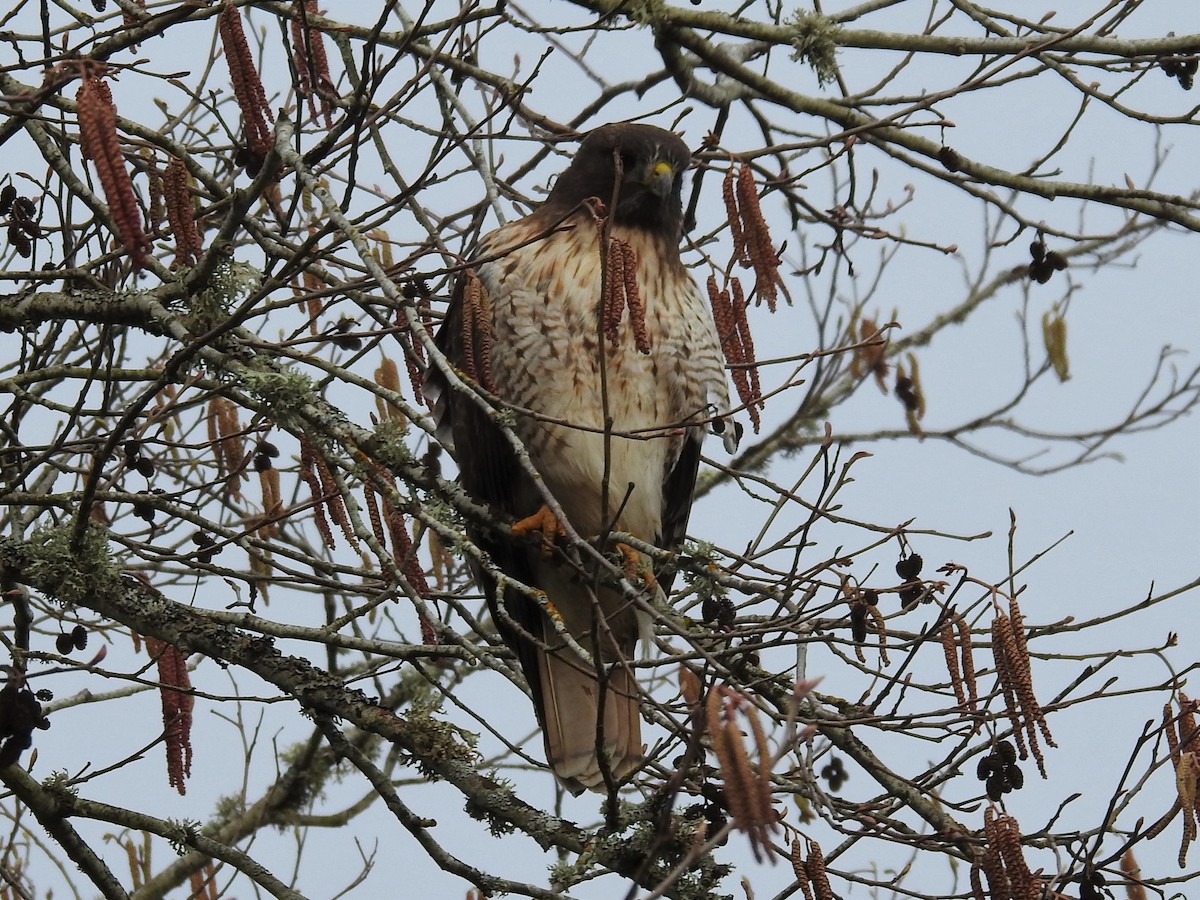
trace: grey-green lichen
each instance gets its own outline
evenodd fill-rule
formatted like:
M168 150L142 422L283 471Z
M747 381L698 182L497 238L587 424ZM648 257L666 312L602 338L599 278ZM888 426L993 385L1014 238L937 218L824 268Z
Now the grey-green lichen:
M510 409L506 408L497 412L496 417L497 424L504 428L515 429L518 422L518 418L516 412Z
M187 300L191 315L184 322L194 332L204 332L221 323L232 308L260 288L263 273L251 265L230 259L225 259L218 262L205 288L192 294Z
M795 31L791 41L793 48L792 59L805 61L812 67L821 86L836 79L836 54L840 29L826 16L807 10L795 10L787 22Z
M662 3L658 0L636 0L621 6L621 12L634 22L641 25L651 25L658 24L662 17Z
M196 841L196 836L201 830L201 824L198 820L185 819L181 820L167 819L168 831L161 836L166 837L171 847L178 856L182 856L191 851Z
M271 407L276 421L280 421L287 416L299 410L316 399L316 391L313 381L305 375L294 372L278 372L247 370L241 376L242 383L246 389Z
M663 874L674 869L685 860L689 861L687 870L674 884L673 895L684 900L733 900L728 895L715 893L714 888L731 870L730 865L717 863L710 852L695 858L691 856L699 835L707 826L704 818L677 812L668 815L663 833L662 794L644 803L633 803L623 799L619 801L616 829L599 831L593 842L574 861L561 861L550 866L550 881L559 889L565 889L596 877L597 863L602 860L605 867L625 871L638 870L645 862L647 854L655 853L655 865Z
M420 747L416 754L409 754L398 750L401 759L416 766L425 778L432 781L440 778L440 771L450 765L457 763L469 768L477 768L482 760L477 750L478 735L433 715L438 709L434 705L414 704L404 715L407 728L420 736Z
M407 466L415 463L415 457L406 442L408 428L406 424L394 419L385 419L375 424L375 433L380 443L375 455L377 461L386 467L401 466Z
M30 561L25 569L23 580L52 599L66 604L81 604L98 592L111 590L119 585L119 566L110 554L107 530L97 522L88 522L78 546L74 547L74 521L70 520L62 524L40 528L32 534L28 546Z
M48 791L72 797L78 796L78 787L72 784L71 777L68 772L61 770L55 770L46 778L42 782L42 786Z

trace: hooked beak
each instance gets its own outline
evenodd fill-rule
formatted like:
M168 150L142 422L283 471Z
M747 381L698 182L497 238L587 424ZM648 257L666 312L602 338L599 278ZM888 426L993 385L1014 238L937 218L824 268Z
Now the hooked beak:
M665 160L654 160L643 171L636 180L652 194L660 198L667 198L673 189L676 172L673 166Z

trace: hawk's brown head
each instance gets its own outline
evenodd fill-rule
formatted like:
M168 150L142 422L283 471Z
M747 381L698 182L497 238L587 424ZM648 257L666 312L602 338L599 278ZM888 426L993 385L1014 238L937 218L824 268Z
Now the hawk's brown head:
M681 194L682 176L692 158L688 147L678 136L657 127L642 124L616 123L597 128L586 136L569 168L557 179L546 204L565 211L595 196L608 205L620 172L620 188L614 219L619 224L662 232L677 240L682 230L682 209Z

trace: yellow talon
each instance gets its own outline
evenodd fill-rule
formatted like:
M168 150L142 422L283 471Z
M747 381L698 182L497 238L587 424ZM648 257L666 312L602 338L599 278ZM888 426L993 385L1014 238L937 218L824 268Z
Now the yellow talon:
M550 554L557 539L566 535L565 529L547 506L543 505L533 514L517 521L510 527L514 536L524 536L537 532L541 538L542 550L546 555Z
M626 544L618 542L616 547L622 558L622 568L625 578L633 584L639 581L652 590L656 590L659 586L650 565L637 550Z

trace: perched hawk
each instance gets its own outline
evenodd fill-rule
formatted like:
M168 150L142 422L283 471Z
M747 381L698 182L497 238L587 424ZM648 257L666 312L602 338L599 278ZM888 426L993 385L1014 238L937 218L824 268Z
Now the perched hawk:
M611 530L627 532L663 548L676 548L684 538L705 428L733 435L722 352L705 300L679 258L682 225L681 182L691 154L678 136L647 125L613 124L592 131L536 211L485 236L473 272L460 280L436 343L460 373L488 388L524 446L543 484L578 534L589 540ZM640 631L637 608L611 581L571 565L562 552L550 552L559 527L545 506L542 490L519 461L504 433L481 411L478 398L455 392L434 366L426 384L440 434L454 451L465 489L504 521L516 520L512 535L472 534L503 573L543 593L576 643L593 658L589 662L567 645L537 601L511 586L500 592L494 580L479 574L500 632L514 650L530 685L550 764L563 785L574 792L606 788L599 748L614 782L627 776L642 760L638 690L631 663ZM610 209L610 246L620 245L644 307L644 329L635 310L602 328L602 228L596 211ZM644 585L669 592L668 578L654 579L648 560L623 547ZM541 542L527 535L532 526L543 532Z

